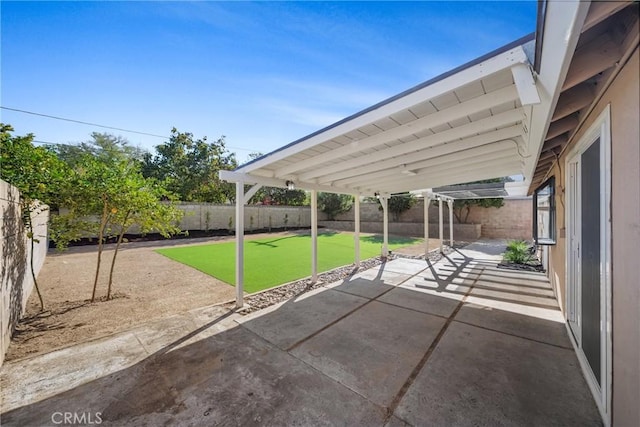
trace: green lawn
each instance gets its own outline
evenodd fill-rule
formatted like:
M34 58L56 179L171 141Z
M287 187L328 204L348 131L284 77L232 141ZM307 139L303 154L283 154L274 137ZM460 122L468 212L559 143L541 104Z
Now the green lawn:
M311 271L311 239L309 235L295 235L245 241L245 282L244 287L247 292L252 293L305 277L309 276ZM213 244L161 249L155 251L169 258L190 266L230 284L235 285L235 241ZM354 243L353 234L328 232L318 235L318 268L321 272L352 263L354 259ZM377 235L361 236L361 258L364 259L381 255L382 237ZM420 239L404 237L389 237L389 250L421 242Z

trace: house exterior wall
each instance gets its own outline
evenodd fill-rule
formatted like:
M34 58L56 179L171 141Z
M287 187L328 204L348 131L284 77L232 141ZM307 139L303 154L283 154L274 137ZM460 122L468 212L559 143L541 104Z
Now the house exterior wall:
M549 276L557 291L561 308L565 311L566 291L565 274L567 262L566 253L564 198L566 155L581 138L589 127L609 104L611 109L611 182L612 334L613 369L612 388L612 423L616 426L640 425L640 340L640 289L638 260L640 252L640 157L639 102L640 90L638 77L640 60L638 48L607 90L561 157L559 164L552 169L551 175L556 176L557 244L549 248Z

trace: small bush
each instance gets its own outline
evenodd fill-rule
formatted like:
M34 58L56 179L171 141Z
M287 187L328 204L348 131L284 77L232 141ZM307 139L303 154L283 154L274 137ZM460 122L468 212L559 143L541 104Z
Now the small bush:
M521 264L526 264L530 259L529 246L527 242L520 240L516 240L508 242L504 258L505 260L512 263Z

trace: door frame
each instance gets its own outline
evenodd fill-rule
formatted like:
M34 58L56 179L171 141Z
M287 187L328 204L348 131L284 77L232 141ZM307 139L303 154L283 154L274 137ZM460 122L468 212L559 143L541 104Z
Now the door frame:
M575 200L578 207L581 202L581 191L572 186L569 173L571 164L575 162L590 145L600 138L600 206L601 211L600 226L600 258L601 262L600 277L601 288L600 295L600 320L605 322L601 332L601 385L599 385L582 350L581 340L576 339L569 318L571 301L575 302L580 316L581 287L571 282L571 275L573 258L571 241L567 241L565 247L566 264L565 275L566 290L565 309L566 324L571 342L578 357L580 365L603 419L605 426L611 426L612 357L612 325L611 226L611 128L610 105L607 105L589 128L567 155L565 162L565 188L567 201ZM581 218L574 218L570 202L565 205L565 226L568 232L574 221L580 228ZM577 323L581 330L583 323L580 317Z

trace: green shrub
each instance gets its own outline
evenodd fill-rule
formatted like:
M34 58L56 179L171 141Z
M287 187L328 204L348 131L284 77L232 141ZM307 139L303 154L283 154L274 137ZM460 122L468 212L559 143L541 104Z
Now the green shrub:
M505 260L512 263L521 264L526 264L530 259L529 246L527 242L520 240L516 240L508 242L504 258Z

